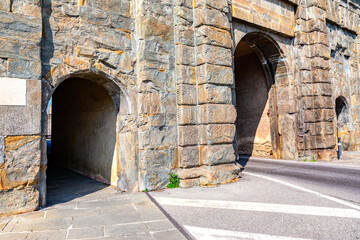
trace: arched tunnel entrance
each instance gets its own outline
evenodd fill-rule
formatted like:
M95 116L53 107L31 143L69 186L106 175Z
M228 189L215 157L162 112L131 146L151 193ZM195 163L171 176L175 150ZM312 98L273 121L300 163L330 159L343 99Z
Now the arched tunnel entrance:
M118 94L109 95L109 91L92 79L90 80L79 77L75 77L64 80L55 90L51 99L51 137L48 146L48 168L47 172L48 192L47 200L50 205L56 202L63 202L104 188L111 183L113 170L116 159L116 148L117 144L116 135L116 124L118 108L113 101L119 102Z
M281 76L280 71L284 71L281 60L282 58L278 47L274 41L265 35L260 33L249 33L242 38L237 47L234 54L235 70L235 82L236 104L237 111L236 130L237 134L236 139L239 155L278 158L282 158L282 150L278 119L277 105L276 80Z
M340 97L336 98L335 105L337 124L337 136L341 138L342 146L343 151L349 151L351 150L351 146L350 141L351 143L350 135L351 125L351 121L350 110L346 98L342 96L338 96Z

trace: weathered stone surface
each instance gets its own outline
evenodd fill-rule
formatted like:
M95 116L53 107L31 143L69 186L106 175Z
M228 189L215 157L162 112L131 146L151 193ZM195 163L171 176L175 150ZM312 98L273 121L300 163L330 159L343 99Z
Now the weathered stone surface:
M220 47L207 45L202 45L197 48L198 49L197 54L197 60L199 65L207 63L222 66L226 66L230 67L232 64L231 49L228 49Z
M235 122L237 114L234 106L229 104L230 105L218 104L207 104L199 106L199 111L200 123L205 124L230 123L231 123Z
M283 1L277 0L270 2L257 2L249 0L234 0L232 7L233 17L239 19L276 31L289 36L293 36L294 32L295 20L295 15L294 6L289 3ZM278 19L282 19L282 21L278 21Z
M203 84L207 83L212 84L226 85L230 85L234 83L233 78L233 69L230 67L221 66L208 64L204 64L196 68L198 79L199 84Z
M195 187L200 185L200 179L198 178L194 178L196 179L185 179L180 181L180 187L183 188L188 188Z
M0 135L4 136L9 135L25 135L40 134L41 128L40 121L41 123L41 82L37 80L32 81L28 79L27 84L27 91L26 89L27 106L0 106L0 120L3 124L0 125Z
M169 169L171 164L171 158L173 158L172 153L170 150L158 150L154 151L150 150L144 150L146 151L142 151L139 153L140 163L140 168L145 170L154 169L158 169L162 168Z
M0 216L16 214L33 211L38 208L38 202L39 194L35 187L29 187L25 188L21 188L17 189L7 190L0 191Z
M229 87L225 86L220 86L216 85L206 84L207 85L202 85L199 89L199 102L204 104L205 103L229 104L232 103L232 95L231 90Z
M39 176L40 152L40 136L18 136L14 137L9 137L5 138L5 169L1 170L1 174L2 184L1 189L10 189L15 187L20 186L32 185L37 184Z
M223 164L225 165L220 165L216 166L208 167L204 169L201 177L200 178L200 185L206 186L207 185L215 185L219 184L232 182L238 180L238 176L240 172L240 168L234 164Z
M0 137L0 168L3 168L4 166L4 160L5 144L5 138L1 136Z
M197 17L196 19L195 17L195 25L196 27L204 25L206 25L219 28L229 30L230 28L230 24L228 20L228 16L223 12L216 10L217 9L208 8L204 6L199 6L199 7L195 9L195 13Z
M254 1L246 0L181 0L167 1L145 0L141 1L119 0L73 0L69 1L47 0L1 0L0 8L0 76L7 78L23 78L26 83L26 102L16 106L0 106L0 176L1 194L18 198L17 211L34 207L33 200L23 200L23 195L14 193L32 185L41 191L39 198L44 205L46 198L46 109L49 100L65 81L77 79L89 80L106 90L115 108L112 119L116 123L112 131L114 138L110 183L124 191L150 190L165 187L168 182L170 169L180 175L182 187L218 184L235 180L239 170L233 163L237 154L244 152L235 136L235 132L246 134L245 152L279 158L300 159L307 155L329 160L336 156L336 134L341 135L345 148L351 150L360 150L358 60L359 7L355 4L338 1L311 1L306 4L293 0ZM105 126L100 117L96 117L96 126ZM240 111L241 104L252 110L247 113ZM71 101L87 95L80 91ZM262 79L263 86L257 85L257 78ZM71 141L75 148L80 144L88 144ZM91 136L91 130L79 138ZM98 141L96 146L110 141ZM238 64L244 67L239 72Z
M190 146L188 147L180 147L178 151L179 155L179 159L180 167L183 168L189 168L196 167L200 166L199 153L199 147L197 146Z
M178 86L177 91L177 96L178 100L177 100L179 105L196 105L197 100L196 97L196 92L197 90L195 86L182 84Z
M178 123L181 125L192 125L197 123L197 116L196 107L194 106L179 106L178 109Z
M11 1L12 0L4 0L0 2L0 10L6 11L10 11Z
M139 132L139 149L145 149L164 148L175 145L176 140L176 136L177 136L175 127L162 127L158 128L155 128L144 131L143 132Z
M231 143L226 145L212 145L201 147L201 164L204 165L215 165L231 163L235 162L235 154L234 147Z
M231 143L234 141L235 133L235 125L231 124L212 124L210 125L206 125L200 126L200 140L201 144L214 144Z
M185 126L180 126L178 127L179 135L179 145L182 146L196 145L198 143L199 127L196 125L189 125Z

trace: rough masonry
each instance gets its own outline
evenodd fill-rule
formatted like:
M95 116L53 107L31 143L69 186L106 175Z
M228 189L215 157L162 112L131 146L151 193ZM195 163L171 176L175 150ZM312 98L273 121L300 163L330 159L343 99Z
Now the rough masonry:
M1 0L0 8L0 216L32 211L46 205L46 168L51 161L126 191L134 192L164 188L168 184L170 171L177 173L181 180L181 187L205 186L232 182L238 179L240 168L235 162L242 154L295 160L304 159L334 160L337 156L337 136L343 141L345 150L358 151L360 147L359 130L360 108L358 74L359 65L358 42L360 5L358 1L346 0L159 0ZM49 99L53 101L52 130L52 143L54 147L50 157L46 142Z

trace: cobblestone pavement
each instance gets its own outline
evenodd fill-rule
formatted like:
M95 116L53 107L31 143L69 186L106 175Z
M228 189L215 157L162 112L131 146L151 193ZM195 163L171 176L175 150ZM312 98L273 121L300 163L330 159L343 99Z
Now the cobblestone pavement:
M114 188L102 184L77 174L60 170L53 178L48 180L48 207L36 212L9 217L0 218L0 240L41 239L135 239L186 239L148 197L145 193L131 194L122 194Z

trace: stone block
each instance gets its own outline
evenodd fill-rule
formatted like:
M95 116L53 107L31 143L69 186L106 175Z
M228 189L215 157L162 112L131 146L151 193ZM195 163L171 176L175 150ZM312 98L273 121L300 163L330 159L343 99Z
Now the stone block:
M149 191L157 189L162 189L166 187L169 182L170 175L169 177L170 170L169 169L167 170L159 170L141 171L140 175L139 190L142 191L146 189L150 190Z
M183 45L176 45L175 48L176 60L176 64L179 65L187 65L194 66L195 61L195 57L194 52L195 52L194 47Z
M36 184L39 178L40 164L40 136L9 136L5 138L5 170L1 172L2 184L2 188L9 189L19 186L26 185Z
M234 79L233 70L231 67L221 66L209 64L203 64L203 65L196 67L196 72L197 80L199 84L207 84L205 83L224 85L231 85L234 83Z
M174 171L175 175L176 173L180 179L192 179L199 178L201 174L202 170L202 167L198 168L178 168Z
M41 18L30 16L22 15L24 14L11 13L4 11L0 11L0 29L3 29L0 32L0 37L15 40L19 40L23 41L26 40L38 43L39 45L42 35L42 22ZM37 53L40 55L40 52Z
M201 165L211 165L209 166L215 165L231 163L235 163L235 153L234 146L231 144L227 144L225 145L210 145L202 146L201 149L201 158L200 156Z
M231 67L232 65L232 54L231 49L224 48L216 46L206 45L202 45L197 47L197 65L205 64L205 63L222 66L226 66Z
M87 36L95 42L98 47L115 51L127 51L131 50L131 34L127 30L107 28L99 26L85 25L81 25L80 36Z
M201 105L197 108L199 108L199 115L200 123L203 124L226 123L235 123L236 117L237 117L237 113L234 105L216 104L204 104L206 105Z
M197 103L197 101L196 96L197 98L196 90L197 92L196 86L182 84L177 86L177 101L178 105L196 105Z
M334 121L335 117L335 113L334 109L315 109L313 110L305 110L304 113L304 122L309 123L313 122L326 121L330 121L328 122Z
M196 84L196 74L195 67L191 66L181 65L176 65L176 76L177 84L181 84L194 85Z
M41 15L41 0L12 0L12 12L35 17L39 18L43 17Z
M178 109L178 124L181 125L193 125L197 123L197 116L196 107L194 106L179 106Z
M160 127L153 127L147 130L139 132L138 134L138 138L139 150L151 149L160 148L168 148L174 146L176 146L177 140L177 135L176 128L175 126L167 127L162 126Z
M175 26L175 43L178 45L194 46L194 31L192 27L188 26L178 25L180 26Z
M212 124L208 125L203 125L199 126L200 136L200 143L203 144L220 144L231 143L234 141L235 135L235 125L233 124Z
M178 152L179 154L178 158L179 158L180 167L183 168L189 168L196 167L200 166L199 153L199 147L197 146L191 146L187 147L180 147Z
M159 42L170 43L174 40L174 31L173 27L170 22L162 22L158 19L152 17L150 18L143 18L139 27L139 35L141 39L146 39Z
M139 70L138 78L138 82L141 82L141 89L145 90L146 91L150 91L154 89L159 89L163 91L169 90L168 89L168 85L171 81L172 77L172 72L164 69L145 68L140 71ZM115 66L120 65L118 66L122 66L125 64L116 64L118 65L113 65Z
M241 169L236 165L234 164L223 164L221 165L220 165L208 167L204 170L201 177L200 178L200 185L203 186L214 185L228 183L238 180L238 177Z
M187 26L191 27L193 24L193 11L192 7L188 7L180 6L184 4L180 4L174 8L174 15L175 17L174 22L175 26Z
M25 187L27 188L22 188L7 190L0 191L0 217L4 216L23 213L33 211L38 209L38 205L39 195L38 190L34 187Z
M142 114L155 114L160 113L160 93L156 92L146 92L144 93L139 93L138 96L138 102L140 103L138 107L139 109L139 113Z
M41 131L41 98L40 100L41 92L41 81L37 80L27 80L27 87L26 98L27 106L0 106L0 120L3 124L0 124L0 136L15 135L39 135Z
M110 26L112 22L112 15L110 18L110 13L102 10L91 7L87 5L84 6L80 8L80 22L90 24L102 26Z
M178 127L179 141L179 145L182 146L198 145L199 133L198 126L196 125L190 125L186 126L180 126Z
M17 59L8 59L8 75L11 77L15 78L40 79L41 77L41 62L39 61L32 61Z
M218 46L226 48L231 48L232 46L232 38L230 32L226 30L219 29L213 28L209 26L200 26L196 31L196 36L195 34L196 40L196 44L199 46L203 44Z
M179 185L180 185L181 188L190 188L195 187L200 185L200 179L198 178L194 179L185 179L181 180Z
M139 154L140 165L140 169L144 170L157 169L163 168L165 169L169 169L173 158L174 158L173 153L173 152L167 149L163 149L165 150L148 150L140 151Z
M204 104L208 103L225 104L231 104L232 102L232 95L231 88L227 86L221 86L215 85L208 84L200 86L199 91L199 103Z
M230 30L230 22L228 17L226 13L223 12L216 9L210 8L204 6L200 6L195 9L195 17L196 15L195 22L195 27L198 27L203 25L207 25L218 28L223 29Z
M130 2L131 1L125 0L94 0L92 1L88 1L88 3L91 7L95 7L101 9L105 11L114 12L120 14L124 16L129 17L131 13Z
M199 0L196 3L198 8L199 7L208 7L217 9L226 13L228 13L230 7L227 0Z
M171 93L172 92L168 93L161 93L160 104L161 102L161 111L162 113L171 114L176 114L177 112L176 105L177 107L177 98L176 93Z
M6 11L10 12L11 8L10 10L11 4L11 0L2 0L0 3L0 10Z
M122 16L123 15L119 14L112 12L111 15L111 27L119 29L125 29L131 31L133 31L135 28L135 23L134 19Z

